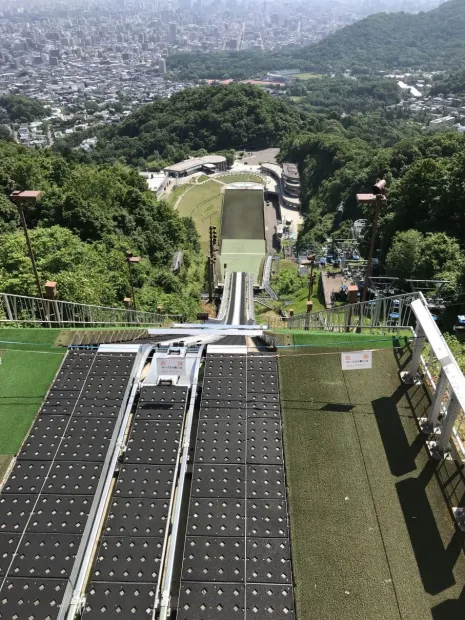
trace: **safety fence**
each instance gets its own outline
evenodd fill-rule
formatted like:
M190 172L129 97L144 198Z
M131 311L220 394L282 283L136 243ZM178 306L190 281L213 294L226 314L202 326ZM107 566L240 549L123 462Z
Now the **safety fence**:
M288 318L285 325L291 329L313 329L340 332L345 331L362 330L374 333L398 331L403 328L408 328L415 324L415 318L411 309L412 302L419 298L419 292L380 298L365 302L345 305L310 313L300 314Z
M7 325L17 324L21 326L70 327L86 326L139 325L155 326L164 325L174 322L179 323L184 321L182 315L172 315L139 311L122 308L117 308L23 296L4 293L0 293L0 324Z

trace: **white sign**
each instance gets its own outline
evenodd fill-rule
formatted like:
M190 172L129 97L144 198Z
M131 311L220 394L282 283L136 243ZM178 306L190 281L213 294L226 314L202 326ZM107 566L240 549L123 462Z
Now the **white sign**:
M341 353L341 362L342 370L349 370L368 369L372 369L372 351L368 350L364 351L350 352L345 353Z
M185 358L173 357L165 357L163 358L157 358L157 369L158 375L185 375Z

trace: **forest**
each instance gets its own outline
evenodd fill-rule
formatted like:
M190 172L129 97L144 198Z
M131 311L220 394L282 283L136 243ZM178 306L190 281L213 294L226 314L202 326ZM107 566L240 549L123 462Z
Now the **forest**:
M297 131L304 131L309 127L307 115L270 96L262 90L247 84L234 84L227 86L206 86L185 90L168 99L159 99L139 109L120 124L102 129L97 135L99 139L97 146L92 152L91 157L93 162L113 162L123 159L126 163L146 169L155 170L199 152L220 152L247 146L264 147L279 143L284 136ZM56 143L55 149L64 154L73 155L70 146L75 146L76 142ZM74 140L81 141L84 137L79 133Z
M332 131L328 126L324 133L303 134L288 140L283 146L280 158L298 161L301 173L302 199L306 213L304 226L298 241L300 247L318 247L331 235L342 237L348 234L353 220L366 217L369 231L373 213L369 207L357 205L355 193L369 191L376 179L385 178L389 184L386 205L381 213L376 251L386 274L402 278L444 278L450 280L450 293L456 295L465 290L465 255L461 249L465 242L465 225L463 219L463 179L465 172L465 137L455 132L414 136L402 139L388 147L378 147L360 137L349 137L345 131ZM343 208L342 219L338 208L341 204Z
M26 218L36 256L41 281L52 280L57 282L59 298L71 301L121 307L123 300L131 292L125 252L130 251L143 258L134 272L138 309L154 311L160 304L165 312L182 314L194 319L204 282L203 261L199 255L199 243L193 220L181 217L164 201L157 201L145 187L145 182L135 170L119 163L99 165L70 162L48 150L27 149L10 142L0 142L0 185L3 191L0 195L0 291L35 296L36 290L16 207L7 198L14 189L33 189L43 192L41 200L26 209ZM184 249L184 266L178 275L171 273L172 254L179 249Z

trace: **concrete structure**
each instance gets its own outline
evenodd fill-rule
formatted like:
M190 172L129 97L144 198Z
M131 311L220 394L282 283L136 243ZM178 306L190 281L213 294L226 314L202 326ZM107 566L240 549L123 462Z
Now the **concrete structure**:
M174 178L188 176L196 172L203 170L206 172L210 172L225 171L227 168L226 158L224 156L216 155L209 155L201 157L188 159L171 165L164 168L164 172Z
M283 181L284 188L284 192L292 196L297 197L300 195L300 177L297 165L292 163L283 163L282 177Z
M155 173L157 172L141 172L140 175L145 178L146 182L148 186L149 190L156 194L157 198L161 195L166 188L169 181L168 175L163 172Z

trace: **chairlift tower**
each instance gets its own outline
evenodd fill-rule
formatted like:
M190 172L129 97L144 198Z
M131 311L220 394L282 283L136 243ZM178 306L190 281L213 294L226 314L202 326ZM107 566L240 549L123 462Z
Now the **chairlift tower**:
M422 292L424 296L429 309L431 310L440 311L444 310L446 306L442 294L445 285L450 283L450 281L444 280L425 279L425 280L410 279L405 281L411 285L412 292Z

